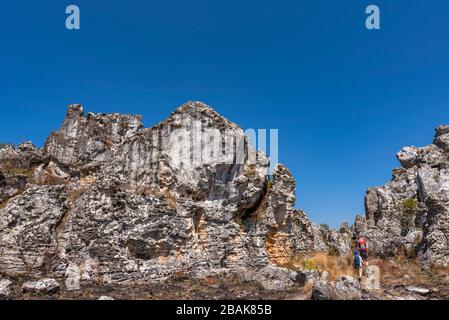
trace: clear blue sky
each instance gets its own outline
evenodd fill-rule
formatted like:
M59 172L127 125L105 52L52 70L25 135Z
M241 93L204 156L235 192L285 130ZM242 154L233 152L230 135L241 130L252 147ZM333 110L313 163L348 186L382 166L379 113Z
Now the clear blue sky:
M343 219L352 222L356 213L363 213L363 198L367 187L385 184L390 178L392 169L399 165L394 154L404 145L424 145L431 142L435 126L449 121L449 1L361 0L225 1L211 0L117 1L67 0L23 1L2 2L0 10L0 141L15 143L30 139L40 147L50 131L58 129L69 103L82 103L89 112L142 113L146 127L158 122L186 100L201 100L215 107L218 112L245 128L279 128L280 161L291 169L297 180L297 207L305 209L313 220L337 226ZM365 7L376 3L381 9L382 31L367 31L364 25ZM76 3L81 8L81 31L65 30L65 6Z

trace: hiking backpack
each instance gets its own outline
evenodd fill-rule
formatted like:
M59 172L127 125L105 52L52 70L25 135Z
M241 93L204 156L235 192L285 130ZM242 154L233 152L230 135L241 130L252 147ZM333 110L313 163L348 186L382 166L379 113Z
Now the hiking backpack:
M354 259L354 267L358 268L361 267L361 257L359 256L355 256Z
M360 250L362 253L366 253L367 251L367 245L360 245Z

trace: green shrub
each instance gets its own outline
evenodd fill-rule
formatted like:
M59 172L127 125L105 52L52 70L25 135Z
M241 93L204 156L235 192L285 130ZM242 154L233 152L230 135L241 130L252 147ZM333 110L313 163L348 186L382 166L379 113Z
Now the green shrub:
M312 259L308 259L301 261L300 265L303 270L318 270L318 267L316 262Z
M269 175L268 177L267 175L266 184L266 193L269 193L272 187L272 182Z
M418 209L419 203L417 199L415 198L412 198L408 199L403 202L403 209L405 214L410 216L411 215L415 215Z

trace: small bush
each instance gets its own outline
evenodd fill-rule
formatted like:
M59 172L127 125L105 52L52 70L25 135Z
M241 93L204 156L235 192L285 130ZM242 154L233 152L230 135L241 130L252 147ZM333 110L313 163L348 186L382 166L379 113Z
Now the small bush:
M411 198L404 201L403 204L404 213L408 215L413 215L417 212L419 204L418 200L415 198Z
M301 269L313 271L311 270L318 270L318 266L315 260L313 259L308 259L301 261L300 265L301 267Z
M7 199L3 200L0 200L0 209L3 209L6 205L8 201Z
M267 175L266 184L266 193L268 194L270 191L272 187L272 182L269 175L268 177Z
M324 231L329 232L330 230L330 229L329 225L322 223L324 224L320 224L320 228Z

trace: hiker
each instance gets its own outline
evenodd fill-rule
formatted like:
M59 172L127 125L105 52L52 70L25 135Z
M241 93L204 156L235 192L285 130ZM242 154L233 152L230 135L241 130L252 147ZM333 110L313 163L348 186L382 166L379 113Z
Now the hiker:
M363 266L364 262L362 257L361 256L359 251L357 249L354 253L354 267L357 273L359 280L363 279L362 278L363 272Z
M368 246L366 238L362 237L359 237L356 241L356 250L359 251L360 254L367 267L368 265Z

